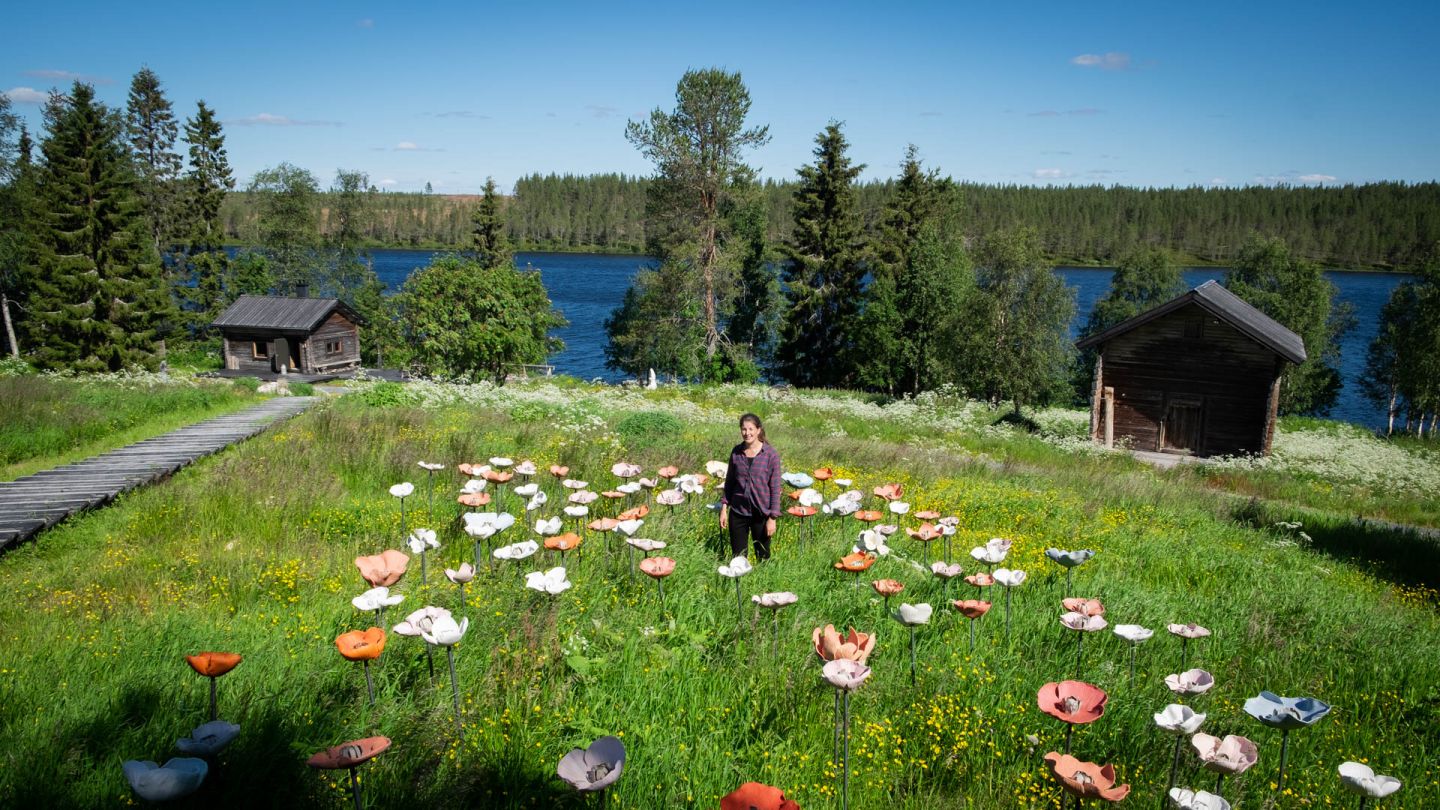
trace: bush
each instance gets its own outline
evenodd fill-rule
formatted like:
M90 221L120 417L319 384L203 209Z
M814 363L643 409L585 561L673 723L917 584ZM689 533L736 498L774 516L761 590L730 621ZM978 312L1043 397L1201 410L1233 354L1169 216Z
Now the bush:
M366 404L373 407L389 407L410 404L410 398L407 394L403 385L393 382L379 382L361 393L360 398Z
M9 357L0 359L0 377L11 377L28 375L35 373L35 369L27 362L22 359Z
M233 386L243 389L251 393L255 393L261 384L259 378L246 376L233 379Z
M632 448L652 444L657 440L678 436L684 429L683 423L672 414L656 411L644 411L629 415L622 420L617 427L617 431L627 446Z

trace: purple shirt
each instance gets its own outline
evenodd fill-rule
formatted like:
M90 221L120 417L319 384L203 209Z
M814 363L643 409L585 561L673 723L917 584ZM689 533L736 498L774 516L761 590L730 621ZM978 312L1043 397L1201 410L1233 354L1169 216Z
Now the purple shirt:
M760 451L752 458L745 456L743 442L733 449L729 462L721 502L727 504L733 513L748 516L762 514L768 517L778 518L781 510L781 461L775 449L767 443L762 443Z

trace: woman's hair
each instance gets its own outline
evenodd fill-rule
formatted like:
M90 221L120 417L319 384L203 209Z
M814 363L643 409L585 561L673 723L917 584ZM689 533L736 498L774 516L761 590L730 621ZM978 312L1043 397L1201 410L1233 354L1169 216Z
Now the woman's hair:
M755 413L744 413L739 420L739 424L742 428L746 422L752 422L759 430L759 439L763 444L768 442L762 421Z

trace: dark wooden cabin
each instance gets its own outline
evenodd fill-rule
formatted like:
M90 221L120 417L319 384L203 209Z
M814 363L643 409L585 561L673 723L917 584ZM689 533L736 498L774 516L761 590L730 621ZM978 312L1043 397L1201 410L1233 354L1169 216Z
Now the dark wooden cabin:
M1111 447L1115 438L1127 438L1131 449L1201 456L1270 453L1284 364L1302 362L1307 358L1302 339L1216 282L1210 281L1182 295L1076 344L1079 349L1098 349L1092 401L1092 438Z
M259 296L242 295L212 323L223 335L223 356L226 369L260 373L286 371L308 374L325 374L357 368L360 363L359 327L364 321L350 306L334 298Z

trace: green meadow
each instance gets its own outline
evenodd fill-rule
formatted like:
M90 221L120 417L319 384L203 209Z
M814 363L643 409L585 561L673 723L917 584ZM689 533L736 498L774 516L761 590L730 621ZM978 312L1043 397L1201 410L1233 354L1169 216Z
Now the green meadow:
M1170 776L1173 741L1151 719L1175 698L1162 681L1181 667L1181 645L1166 624L1196 622L1213 633L1188 645L1188 665L1214 673L1215 688L1184 702L1207 715L1201 732L1245 735L1260 747L1257 766L1225 781L1224 796L1239 807L1355 807L1335 768L1356 759L1405 783L1381 808L1440 807L1440 542L1387 524L1440 525L1440 454L1420 443L1389 443L1325 423L1283 422L1275 458L1159 471L1083 441L1089 414L1055 409L1021 423L983 405L941 393L901 401L754 386L630 389L561 381L500 387L371 383L0 556L0 741L0 807L111 807L134 802L120 763L175 757L174 741L208 719L209 686L183 659L204 649L241 653L245 662L218 681L219 716L243 729L184 807L347 807L346 772L308 769L310 754L351 739L385 734L394 745L359 770L367 807L598 807L555 776L564 753L611 733L627 746L624 774L607 794L611 807L710 807L745 780L774 784L805 808L839 808L841 763L833 757L833 690L823 679L810 634L826 623L877 635L871 676L851 697L849 807L898 809L1060 807L1043 755L1065 746L1065 725L1036 708L1041 686L1077 676L1077 635L1058 623L1067 577L1043 550L1093 548L1095 558L1074 569L1071 595L1102 599L1110 625L1139 623L1157 632L1137 649L1132 686L1129 645L1106 628L1083 638L1077 677L1110 694L1104 716L1074 731L1073 754L1110 765L1132 790L1124 806L1159 806ZM561 515L565 492L546 468L560 463L597 491L615 487L614 462L700 473L709 459L726 459L743 411L758 412L788 471L831 467L880 508L871 488L898 482L912 511L931 510L960 519L948 556L971 573L985 569L968 552L996 536L1014 541L1004 566L1030 575L1010 593L1011 629L1006 633L1004 590L952 583L947 597L995 601L975 628L944 601L945 588L924 563L947 555L943 539L925 546L903 535L918 519L892 514L891 552L859 575L834 569L865 527L853 517L784 518L771 560L739 580L742 598L716 568L730 557L706 494L666 508L647 489L625 502L596 501L595 515L648 503L640 536L663 541L678 566L663 588L637 571L620 535L590 531L564 561L573 587L554 597L525 588L524 574L560 564L542 553L523 561L493 560L489 548L535 538L534 518ZM405 480L417 486L404 503L406 525L435 528L442 546L428 555L428 586L412 557L385 630L425 604L447 608L470 623L454 654L462 712L457 734L443 648L430 677L424 641L391 633L372 672L376 701L368 704L363 669L338 655L335 636L376 623L349 601L366 590L353 558L405 547L400 502L387 489ZM456 464L495 456L534 460L550 501L481 547L486 561L463 595L441 572L475 558L476 542L463 531ZM1275 788L1282 738L1240 708L1262 690L1331 703L1329 716L1290 735L1284 789ZM917 683L910 683L910 637L869 584L882 576L906 585L890 603L933 603L936 616L916 632ZM1187 742L1177 784L1214 789ZM749 597L777 590L800 596L773 617ZM513 513L524 509L517 480L492 495ZM70 440L30 454L36 463L82 446ZM446 463L430 480L418 461Z

